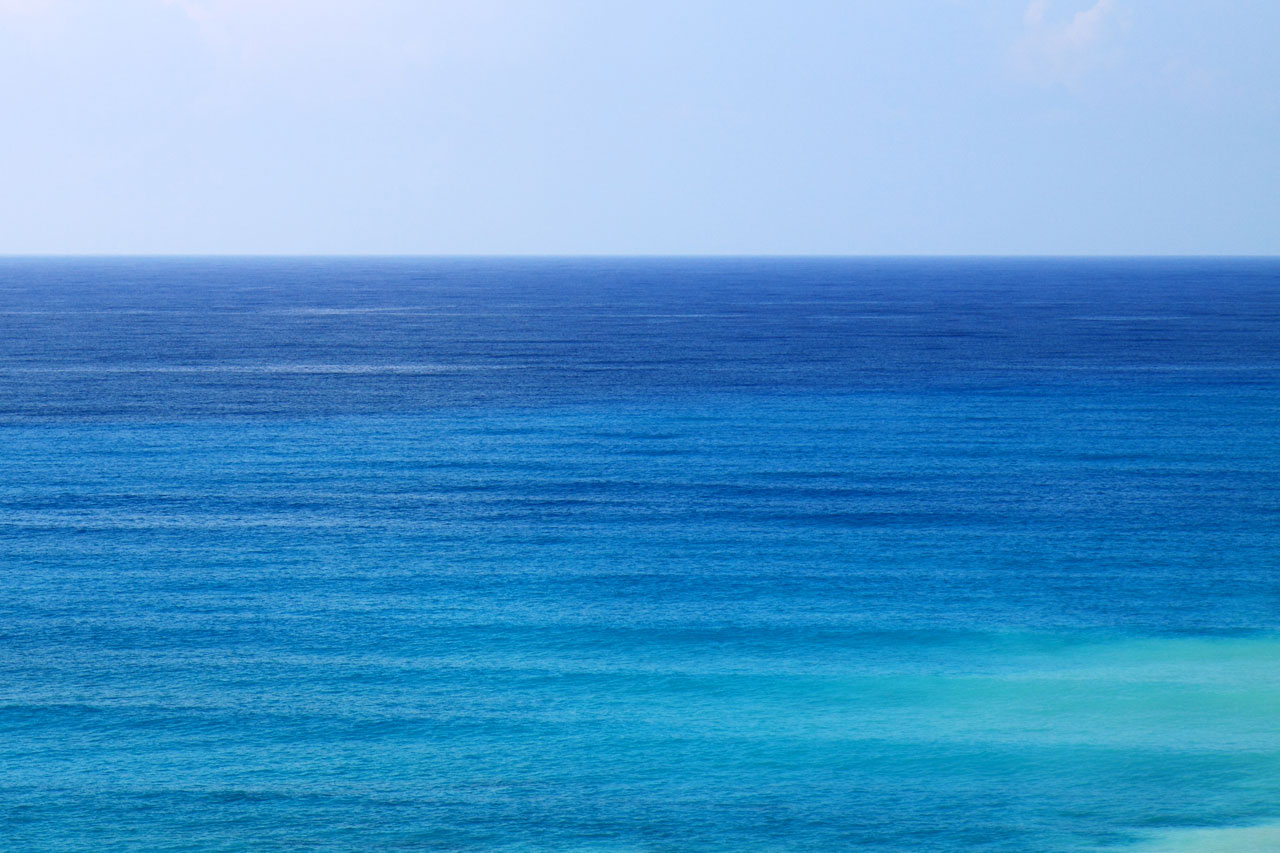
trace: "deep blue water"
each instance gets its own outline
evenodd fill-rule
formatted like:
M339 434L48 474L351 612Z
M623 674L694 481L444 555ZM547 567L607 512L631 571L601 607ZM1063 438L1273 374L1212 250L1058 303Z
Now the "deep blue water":
M924 851L1269 850L1280 844L1280 260L855 260L5 259L0 264L0 842L2 850Z

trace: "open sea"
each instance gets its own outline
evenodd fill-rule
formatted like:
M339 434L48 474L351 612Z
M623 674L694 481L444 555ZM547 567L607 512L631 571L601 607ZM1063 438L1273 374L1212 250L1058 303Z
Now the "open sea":
M1280 851L1280 259L62 259L0 258L0 850L20 851L946 851Z

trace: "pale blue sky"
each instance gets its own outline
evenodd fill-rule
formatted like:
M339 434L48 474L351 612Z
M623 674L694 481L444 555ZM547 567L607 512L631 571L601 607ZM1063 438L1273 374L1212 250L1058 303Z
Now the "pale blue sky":
M1280 254L1280 1L1261 0L529 0L0 0L0 198L0 253L1101 253Z

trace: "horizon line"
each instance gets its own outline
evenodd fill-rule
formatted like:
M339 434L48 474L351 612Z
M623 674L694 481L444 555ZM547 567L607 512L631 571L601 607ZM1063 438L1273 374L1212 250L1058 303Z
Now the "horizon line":
M311 259L476 259L538 260L640 259L717 259L860 260L993 259L1090 260L1197 259L1280 260L1280 253L931 253L597 253L515 253L315 252L40 252L8 253L0 252L0 260L29 259Z

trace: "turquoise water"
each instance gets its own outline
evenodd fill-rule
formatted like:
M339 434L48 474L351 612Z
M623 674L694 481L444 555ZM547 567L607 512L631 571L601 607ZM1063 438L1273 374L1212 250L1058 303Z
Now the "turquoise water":
M0 761L0 839L5 850L489 850L1254 851L1280 844L1280 584L1280 395L1280 266L1270 262L134 261L6 261L0 291Z

